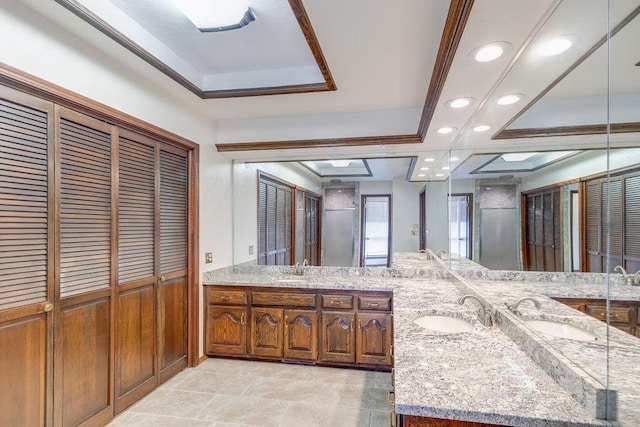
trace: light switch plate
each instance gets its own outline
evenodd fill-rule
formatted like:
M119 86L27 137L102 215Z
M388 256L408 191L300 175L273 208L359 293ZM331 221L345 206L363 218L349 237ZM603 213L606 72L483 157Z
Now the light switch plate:
M252 244L250 247L249 245L249 255L253 255L254 247Z
M209 253L205 253L205 263L212 263L213 259L212 258L212 254L210 251Z

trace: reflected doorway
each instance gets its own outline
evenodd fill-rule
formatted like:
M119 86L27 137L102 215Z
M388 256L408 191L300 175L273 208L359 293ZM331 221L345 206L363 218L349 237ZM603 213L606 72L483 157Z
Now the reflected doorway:
M452 194L449 198L449 240L449 251L452 257L457 258L462 258L471 259L472 253L472 193L465 193L463 194Z
M360 263L362 267L389 267L389 259L391 236L391 195L387 194L385 195L363 195L361 206L362 212L361 219L362 217L361 259Z

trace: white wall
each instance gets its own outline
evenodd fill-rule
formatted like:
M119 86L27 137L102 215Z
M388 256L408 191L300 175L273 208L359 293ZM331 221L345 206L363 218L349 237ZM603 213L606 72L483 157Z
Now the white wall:
M233 227L228 226L228 230L234 230L233 241L233 264L256 261L257 257L258 241L257 219L258 207L257 203L258 195L258 170L262 171L280 179L322 195L321 181L310 172L289 163L236 163L233 168ZM253 254L249 254L249 246L253 246Z
M403 177L398 177L393 180L393 196L392 200L393 206L393 223L392 252L417 252L419 249L419 234L412 234L413 226L416 225L416 231L419 223L419 192L424 187L424 183L415 183L407 182Z
M428 182L426 186L426 212L427 248L436 251L442 248L448 252L449 243L448 234L448 203L449 181L443 182Z

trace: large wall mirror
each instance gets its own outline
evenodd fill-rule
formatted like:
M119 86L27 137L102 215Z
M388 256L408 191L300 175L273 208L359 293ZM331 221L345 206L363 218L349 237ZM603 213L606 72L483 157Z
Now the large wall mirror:
M454 133L447 141L447 150L420 147L385 158L367 156L350 158L349 165L304 164L312 160L331 160L324 157L283 162L234 162L234 263L256 262L259 250L257 215L260 211L258 171L275 176L304 192L322 196L320 216L325 234L330 221L340 217L343 222L344 252L335 264L357 266L362 264L362 196L367 195L391 195L391 251L418 251L426 239L426 248L446 250L452 268L465 268L465 257L491 269L606 273L612 273L618 264L630 274L640 269L640 54L636 54L640 31L640 3L636 0L566 0L550 2L549 15L530 36L525 48L517 52L507 71L466 124L501 123L500 127L487 130L491 135L481 144L463 132ZM625 378L625 352L640 352L640 345L622 350L600 345L592 350L602 361L601 368L589 374L614 391ZM575 48L566 58L550 57L544 62L535 62L531 57L542 42L554 36L567 36ZM624 299L605 277L602 292L609 300ZM329 190L341 191L343 203L325 200ZM318 263L322 264L328 239L323 233ZM304 203L293 200L293 205L305 219ZM291 255L291 263L304 259L303 251ZM520 98L497 102L504 95L516 95ZM617 399L634 399L620 394ZM582 356L566 354L577 360Z

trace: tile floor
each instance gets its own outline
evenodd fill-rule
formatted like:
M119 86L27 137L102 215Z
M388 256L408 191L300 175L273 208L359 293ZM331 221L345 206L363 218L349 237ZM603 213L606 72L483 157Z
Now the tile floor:
M197 367L185 370L115 418L109 426L185 426L231 427L236 426L287 427L387 427L390 423L390 413L394 408L387 400L387 394L390 389L390 373L275 363L218 359L208 359Z

